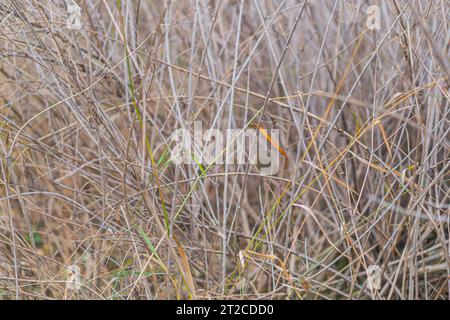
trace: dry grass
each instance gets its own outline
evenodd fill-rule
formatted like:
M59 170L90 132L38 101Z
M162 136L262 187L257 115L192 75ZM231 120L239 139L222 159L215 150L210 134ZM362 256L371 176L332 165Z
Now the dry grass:
M0 299L172 299L176 298L241 299L445 299L449 298L450 253L449 146L450 6L448 0L421 1L393 0L369 2L382 6L381 30L366 30L366 1L353 0L323 1L143 1L76 0L82 8L82 30L66 29L67 10L64 0L4 0L0 4ZM263 176L254 165L216 165L206 169L193 165L174 165L166 157L172 146L171 134L175 128L192 128L194 121L202 121L204 128L240 128L261 123L281 129L281 148L287 155L277 176ZM375 264L381 267L381 289L368 289L365 270ZM82 285L78 290L66 285L69 265L79 265Z

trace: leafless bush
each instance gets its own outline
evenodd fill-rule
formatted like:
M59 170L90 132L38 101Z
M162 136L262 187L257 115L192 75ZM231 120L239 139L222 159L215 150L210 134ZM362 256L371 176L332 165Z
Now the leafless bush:
M449 91L450 61L449 2L444 0L424 1L389 0L275 1L140 1L76 0L81 9L81 28L69 24L71 0L5 0L0 2L0 299L172 299L176 298L223 299L445 299L449 297L450 254L449 233ZM283 164L276 175L264 176L256 165L175 165L170 159L172 132L178 128L193 130L193 121L201 121L204 128L275 128L281 131L280 153ZM380 287L367 286L367 269L378 266ZM370 6L380 11L380 24L369 26Z

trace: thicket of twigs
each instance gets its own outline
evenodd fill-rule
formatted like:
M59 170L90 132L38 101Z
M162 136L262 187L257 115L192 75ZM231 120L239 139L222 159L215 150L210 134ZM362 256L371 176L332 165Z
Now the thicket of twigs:
M213 299L445 299L449 297L450 254L449 233L449 86L450 6L447 0L421 1L392 0L272 1L143 1L76 0L82 10L80 30L67 28L67 0L4 0L0 4L0 299L155 299L184 298ZM276 175L264 176L256 165L176 165L170 160L171 134L177 127L192 130L194 121L201 121L204 128L245 128L259 124L266 129L280 129L281 168ZM381 7L381 29L369 30L366 24L368 4ZM379 265L380 289L371 289L367 281L367 269Z

